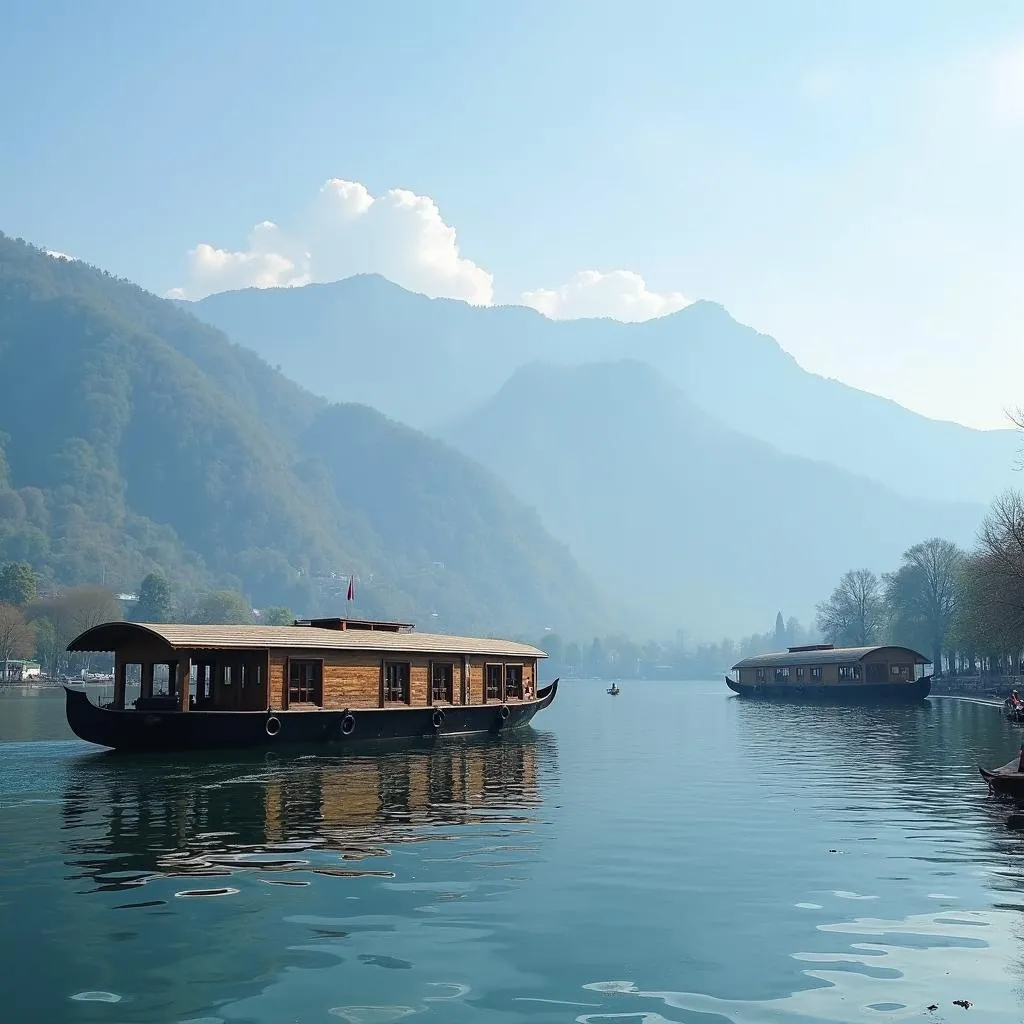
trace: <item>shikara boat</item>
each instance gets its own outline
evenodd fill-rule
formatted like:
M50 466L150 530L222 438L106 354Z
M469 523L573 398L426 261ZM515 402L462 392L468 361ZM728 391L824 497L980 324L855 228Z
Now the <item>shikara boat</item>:
M1024 800L1024 747L1020 755L999 768L988 770L979 766L979 770L992 795L1013 799L1019 801Z
M742 697L807 702L862 703L888 702L908 703L923 701L931 691L931 675L922 674L921 668L930 662L923 655L908 648L892 646L877 646L838 648L831 644L817 644L789 648L784 652L775 652L745 659L732 666L737 678L726 677L726 686Z
M136 752L331 744L501 732L522 727L555 699L558 681L538 687L538 663L547 655L535 646L503 640L459 637L416 632L410 624L340 619L299 620L292 626L229 626L108 622L85 631L67 647L73 652L114 652L114 699L103 707L93 703L84 689L65 685L67 722L76 736L100 746ZM128 705L126 698L129 677L139 682L139 697Z

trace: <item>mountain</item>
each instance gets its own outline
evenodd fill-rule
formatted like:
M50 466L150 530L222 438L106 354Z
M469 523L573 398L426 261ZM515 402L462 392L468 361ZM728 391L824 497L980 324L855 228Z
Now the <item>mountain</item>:
M495 396L445 428L444 438L474 458L487 461L522 499L534 502L554 535L571 539L573 552L630 607L634 595L642 595L646 630L630 622L635 635L665 635L678 626L702 637L761 629L779 607L809 621L815 601L828 594L844 570L864 566L887 571L909 545L935 533L965 544L971 540L984 512L983 507L911 498L827 463L791 455L722 425L645 363L620 361L571 367L535 363L516 372Z
M0 560L27 559L48 579L65 584L102 582L130 589L152 568L163 567L183 592L211 585L240 586L257 604L290 604L298 613L339 612L348 572L357 572L357 613L398 616L439 628L536 634L547 625L569 631L589 628L601 616L593 588L565 547L548 536L535 512L514 497L487 471L444 444L360 406L330 406L176 305L80 263L57 258L0 234L0 374L5 383L0 422Z
M252 289L217 294L188 305L199 318L224 330L235 341L249 347L315 393L331 399L366 403L410 425L429 429L470 410L498 389L516 369L538 360L570 365L625 358L638 359L656 368L702 411L739 431L795 455L828 461L908 495L983 502L1020 479L1012 472L1021 442L1015 430L980 431L919 416L891 401L805 371L775 340L737 322L715 303L698 302L670 316L631 325L608 320L554 321L523 307L480 307L410 293L377 276L361 276L334 283L290 289Z

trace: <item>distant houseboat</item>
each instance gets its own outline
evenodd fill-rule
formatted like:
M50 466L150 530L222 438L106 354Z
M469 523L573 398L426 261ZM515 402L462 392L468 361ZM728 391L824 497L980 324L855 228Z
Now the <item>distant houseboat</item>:
M930 663L922 654L908 648L892 646L878 646L838 648L830 644L790 647L786 652L771 653L745 659L732 666L736 679L726 677L727 686L741 696L790 700L857 702L879 701L914 702L927 698L931 687L931 675L923 675L923 667Z
M336 618L307 620L283 627L152 624L113 621L87 630L68 645L71 652L112 652L114 656L114 701L97 707L82 689L65 686L67 719L73 732L85 741L120 750L140 751L264 747L404 739L438 735L498 732L522 726L554 700L558 681L538 689L538 664L546 653L531 645L496 639L468 638L416 632L410 624ZM129 676L139 681L139 697L129 705L126 699Z

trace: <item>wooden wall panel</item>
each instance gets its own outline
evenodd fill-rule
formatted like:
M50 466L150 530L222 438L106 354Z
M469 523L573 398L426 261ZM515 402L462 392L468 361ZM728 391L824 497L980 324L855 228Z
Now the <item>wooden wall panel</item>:
M421 658L412 658L410 662L411 705L416 706L425 706L430 704L429 660Z
M287 665L289 658L323 660L323 707L331 709L380 707L382 688L381 677L383 660L392 660L378 652L349 652L296 650L271 650L267 656L267 701L273 708L282 709L288 706ZM532 659L511 659L452 656L441 656L435 659L425 656L396 655L393 660L410 664L411 705L422 707L431 705L430 678L430 663L435 660L453 664L453 695L455 704L461 704L463 673L465 669L467 703L478 704L484 701L485 665L497 663L523 665L524 697L531 700L535 695L537 684L536 660Z
M287 656L285 652L277 650L271 650L269 656L269 674L268 679L270 700L269 701L271 707L280 709L287 707L287 685L286 670Z
M339 659L325 660L323 670L323 707L328 708L364 708L380 706L381 660L378 655L348 654L343 662Z

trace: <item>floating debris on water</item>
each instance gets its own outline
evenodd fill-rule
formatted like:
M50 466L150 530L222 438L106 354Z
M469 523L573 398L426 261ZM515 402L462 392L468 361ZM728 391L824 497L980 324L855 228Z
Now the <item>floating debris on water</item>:
M209 897L217 897L238 894L240 889L231 887L219 887L221 888L199 889L185 890L174 893L176 897L183 898Z

